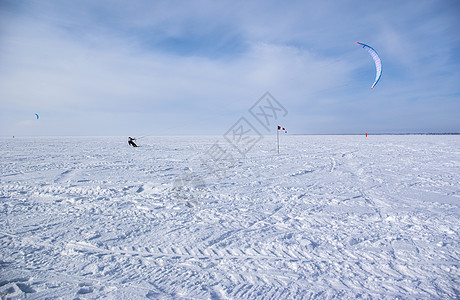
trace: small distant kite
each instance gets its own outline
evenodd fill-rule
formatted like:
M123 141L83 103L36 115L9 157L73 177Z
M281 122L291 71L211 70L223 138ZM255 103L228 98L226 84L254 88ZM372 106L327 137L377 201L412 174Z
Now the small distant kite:
M39 115L36 113L35 112L36 119L39 119Z
M355 43L359 45L363 48L367 50L372 57L375 63L376 69L376 77L374 82L371 88L372 89L374 88L380 79L382 72L382 68L381 61L376 51L371 47L365 44L358 42Z

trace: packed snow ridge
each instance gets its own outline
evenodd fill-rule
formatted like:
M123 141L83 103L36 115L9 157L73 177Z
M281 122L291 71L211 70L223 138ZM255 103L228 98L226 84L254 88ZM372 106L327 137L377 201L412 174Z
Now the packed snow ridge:
M420 298L458 299L460 295L459 265L460 251L460 136L358 136L282 136L279 155L273 137L266 137L251 149L245 157L235 155L232 161L221 160L217 169L208 168L213 158L207 154L220 137L148 137L139 141L140 148L128 147L126 137L90 137L0 138L0 297L9 299L30 298L94 299L99 298L128 299L237 299Z

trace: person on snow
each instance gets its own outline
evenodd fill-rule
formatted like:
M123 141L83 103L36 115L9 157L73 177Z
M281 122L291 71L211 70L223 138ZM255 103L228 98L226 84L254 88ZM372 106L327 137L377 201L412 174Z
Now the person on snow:
M134 142L135 138L129 137L128 138L128 144L134 147L138 147Z

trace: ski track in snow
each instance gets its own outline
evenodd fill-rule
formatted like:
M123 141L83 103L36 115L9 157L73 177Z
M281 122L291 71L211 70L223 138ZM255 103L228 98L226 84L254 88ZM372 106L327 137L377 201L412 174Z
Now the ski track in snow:
M220 137L149 137L142 140L139 148L128 147L125 138L114 137L30 138L1 139L0 184L0 297L5 298L68 298L227 299L417 298L460 298L459 262L460 140L457 136L284 136L280 155L276 154L272 137L265 137L245 158L241 158L219 178L208 172L199 158ZM185 188L179 202L173 182L190 170L199 175L206 184Z

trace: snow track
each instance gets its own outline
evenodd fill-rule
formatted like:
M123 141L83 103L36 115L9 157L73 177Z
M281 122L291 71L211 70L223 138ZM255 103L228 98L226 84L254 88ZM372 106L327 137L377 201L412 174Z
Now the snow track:
M216 141L217 137L180 137L144 138L140 148L129 148L123 138L26 138L2 139L0 168L0 295L5 298L68 298L235 299L397 298L459 298L460 139L453 136L285 136L281 153L277 155L270 137L265 138L245 158L241 158L219 178L208 172L198 157ZM205 181L203 185L187 187L179 200L174 184L175 179L192 172Z

